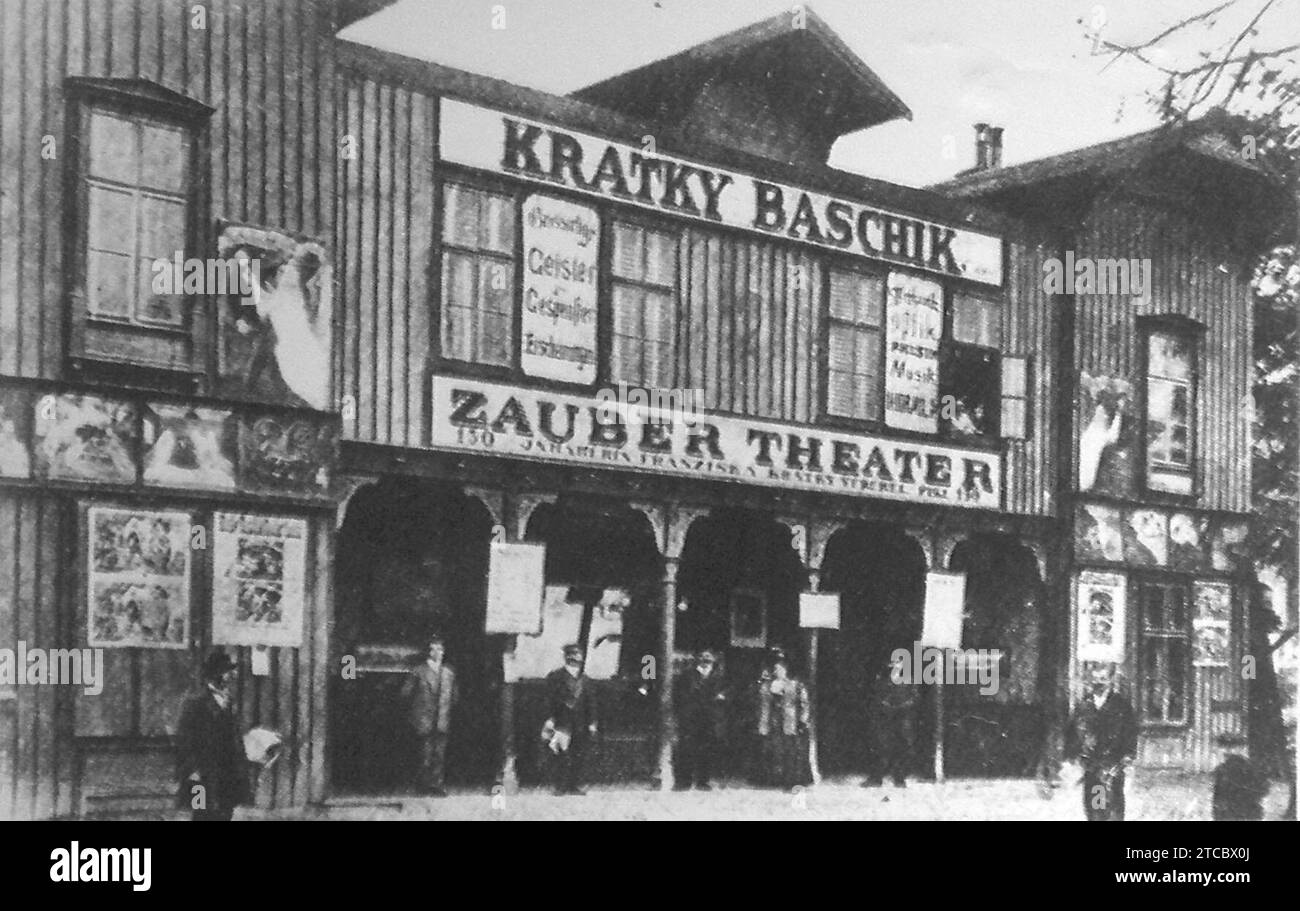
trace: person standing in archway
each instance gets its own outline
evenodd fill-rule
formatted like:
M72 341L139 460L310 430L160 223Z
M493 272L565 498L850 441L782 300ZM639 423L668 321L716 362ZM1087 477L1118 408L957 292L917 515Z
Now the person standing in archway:
M725 734L728 699L722 674L716 670L717 655L713 650L705 649L697 657L695 668L680 675L674 687L675 712L679 733L676 789L683 790L695 787L701 790L711 790L711 779L718 769L718 760Z
M788 660L781 656L773 662L771 679L762 683L759 698L758 732L762 743L764 778L767 784L790 790L813 783L808 760L807 735L811 710L807 688L804 683L790 674Z
M1124 790L1126 765L1131 764L1137 749L1138 729L1130 702L1114 688L1113 669L1106 665L1097 665L1090 670L1090 691L1075 709L1067 731L1066 755L1071 758L1077 757L1083 768L1083 800L1086 817L1089 821L1123 821L1125 811Z
M456 683L454 671L445 661L443 639L439 636L431 636L427 645L426 659L409 673L403 693L410 701L408 720L417 738L419 763L417 773L417 785L424 793L437 797L445 797L445 759L451 724L451 713L456 694Z
M876 787L882 784L885 777L889 777L897 788L906 787L906 774L913 770L915 758L915 719L917 700L916 681L903 672L901 664L905 659L900 655L888 660L874 682L872 700L874 711L869 721L870 760L869 775L862 783L862 787Z

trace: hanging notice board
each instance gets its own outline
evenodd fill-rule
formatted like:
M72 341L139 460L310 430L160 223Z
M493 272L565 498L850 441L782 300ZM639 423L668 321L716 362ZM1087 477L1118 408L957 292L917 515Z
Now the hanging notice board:
M486 633L537 635L541 632L544 582L545 545L540 543L510 542L492 542L490 547L485 628Z

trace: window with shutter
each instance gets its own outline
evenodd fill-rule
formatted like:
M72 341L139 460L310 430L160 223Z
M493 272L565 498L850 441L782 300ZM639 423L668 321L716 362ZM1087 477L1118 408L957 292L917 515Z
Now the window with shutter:
M441 355L447 359L501 366L512 366L514 358L515 248L516 203L512 197L449 182L443 186L443 245L442 260Z
M883 352L883 314L886 294L884 277L845 270L831 269L829 275L829 309L826 411L828 415L879 422L882 418Z
M612 276L612 340L609 375L611 380L648 388L668 389L674 385L677 291L678 235L625 223L614 223L613 230Z

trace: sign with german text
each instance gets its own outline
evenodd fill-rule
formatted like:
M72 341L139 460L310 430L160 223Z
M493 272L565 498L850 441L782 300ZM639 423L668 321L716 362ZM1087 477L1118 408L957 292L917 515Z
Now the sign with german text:
M439 147L442 160L677 216L792 240L867 258L995 286L1003 284L1003 253L1001 237L979 231L934 222L696 162L649 152L641 146L609 141L593 135L443 97L440 102Z
M523 271L521 341L521 367L529 376L587 385L594 381L597 355L597 310L600 222L595 209L538 193L526 198L522 207Z
M485 629L488 633L537 635L542 628L542 602L544 590L545 545L535 543L494 541L490 544Z
M965 599L966 574L940 571L929 571L926 576L923 627L921 646L951 649L961 649L962 624Z
M886 314L886 366L884 410L886 424L891 427L931 434L937 433L939 408L939 349L944 310L942 284L928 279L894 272L889 275Z
M430 445L435 449L594 467L970 508L997 509L1001 504L1001 457L997 452L914 441L903 441L813 427L694 412L672 413L601 401L592 397L448 376L434 376Z

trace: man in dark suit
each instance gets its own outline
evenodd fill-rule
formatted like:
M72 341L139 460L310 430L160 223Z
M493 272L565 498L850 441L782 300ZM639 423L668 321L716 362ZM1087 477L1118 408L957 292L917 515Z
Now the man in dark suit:
M546 689L549 715L543 733L547 747L555 757L557 765L556 793L560 795L585 795L581 784L583 761L589 738L597 733L597 720L595 702L589 681L583 672L584 653L582 648L574 643L564 647L565 666L551 672L546 679Z
M906 787L906 775L914 769L915 718L917 701L917 687L915 682L903 676L902 659L896 661L892 656L874 680L872 695L873 713L869 720L870 761L868 778L861 783L863 787L879 787L886 777L892 779L894 786L899 788Z
M718 759L725 736L727 695L721 674L716 670L717 654L711 650L704 650L699 655L694 669L683 673L678 679L674 688L675 713L678 727L677 777L676 788L682 790L696 787L702 790L711 790L710 780L717 768Z
M425 660L409 673L403 689L404 696L410 700L408 720L417 739L419 763L417 774L417 786L426 793L438 797L445 797L445 758L451 723L451 713L456 695L455 671L445 662L443 639L434 635L428 642Z
M1086 817L1089 821L1122 821L1124 817L1125 765L1131 763L1136 753L1138 730L1131 704L1113 688L1113 671L1109 666L1101 665L1092 667L1089 675L1090 691L1075 709L1067 731L1066 753L1069 758L1077 757L1083 768L1083 800Z
M178 800L181 806L191 809L193 820L229 821L236 806L248 803L251 798L247 761L233 706L231 688L236 668L234 661L223 651L215 651L206 659L203 669L203 688L187 696L183 702L176 737L177 754Z

